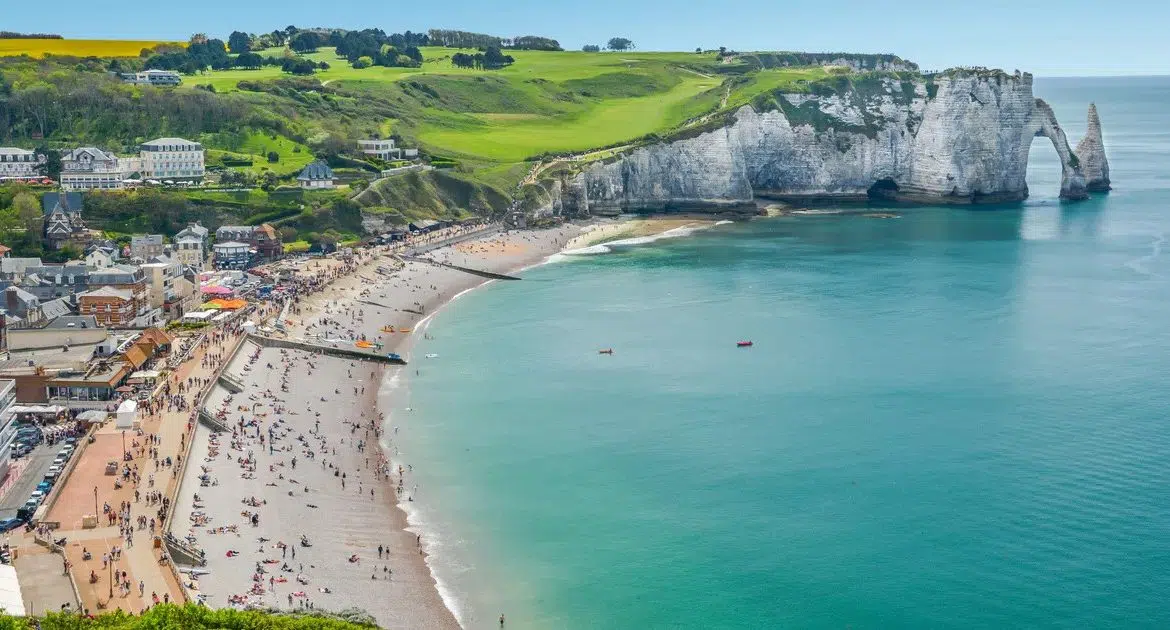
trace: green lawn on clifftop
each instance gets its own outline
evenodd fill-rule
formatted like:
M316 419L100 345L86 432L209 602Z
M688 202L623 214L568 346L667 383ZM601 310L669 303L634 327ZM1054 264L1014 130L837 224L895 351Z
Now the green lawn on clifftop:
M527 51L508 51L517 61L504 69L486 71L457 68L449 60L459 49L429 47L421 49L425 60L421 68L353 68L328 47L303 56L331 66L313 75L322 85L362 91L374 98L398 98L404 94L417 111L407 111L394 130L415 139L428 152L504 164L528 161L546 153L580 152L625 143L653 134L663 134L713 110L746 104L755 93L826 76L823 67L754 71L733 85L724 83L736 75L725 72L730 67L711 54L639 52L603 53ZM187 87L209 85L221 93L239 90L240 81L267 81L289 76L272 66L256 70L213 71L187 80ZM276 57L290 54L284 49L268 49L261 54Z

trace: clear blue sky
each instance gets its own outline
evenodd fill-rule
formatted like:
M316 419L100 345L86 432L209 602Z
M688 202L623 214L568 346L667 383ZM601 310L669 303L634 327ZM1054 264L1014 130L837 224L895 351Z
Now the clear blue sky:
M376 0L201 0L194 2L103 3L90 0L55 0L45 5L19 0L0 0L0 30L55 32L73 38L185 39L194 31L224 38L233 30L261 32L289 26L379 27L389 32L435 28L453 28L506 36L529 34L553 37L569 50L588 43L603 44L610 36L629 36L641 50L683 50L723 46L739 50L778 50L892 52L917 62L926 70L961 65L980 65L1029 71L1041 75L1170 74L1170 2L1126 0L1107 2L1080 0L906 0L896 3L867 0L739 0L731 3L712 0L516 0L491 2L462 0L380 2Z

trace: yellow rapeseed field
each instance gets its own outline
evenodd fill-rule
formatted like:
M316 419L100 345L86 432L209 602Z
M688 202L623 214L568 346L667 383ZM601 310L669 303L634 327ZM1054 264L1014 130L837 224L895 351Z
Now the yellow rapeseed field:
M171 42L127 40L86 40L64 39L0 39L0 56L15 56L25 54L38 58L46 54L86 57L90 56L105 57L137 57L143 48L148 48Z

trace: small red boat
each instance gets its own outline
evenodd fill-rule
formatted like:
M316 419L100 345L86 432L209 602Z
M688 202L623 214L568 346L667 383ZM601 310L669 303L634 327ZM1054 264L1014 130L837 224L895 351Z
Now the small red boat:
M749 347L753 346L753 342L749 340L747 341L740 341L736 343L737 347Z

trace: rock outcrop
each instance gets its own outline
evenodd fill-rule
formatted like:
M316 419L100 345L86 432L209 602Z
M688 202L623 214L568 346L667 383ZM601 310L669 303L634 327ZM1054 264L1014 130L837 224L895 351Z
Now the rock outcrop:
M558 182L558 207L567 213L600 214L627 211L659 211L753 205L758 197L784 200L885 198L922 203L973 203L1018 201L1027 197L1026 170L1033 137L1044 136L1050 140L1062 162L1061 198L1073 200L1087 197L1087 183L1079 163L1098 164L1099 124L1094 145L1089 136L1084 157L1073 152L1049 105L1033 96L1031 74L990 71L956 71L911 81L889 76L859 75L811 93L776 93L739 109L722 125L708 130L684 132L676 139L639 148L607 163L594 164Z
M1105 153L1099 117L1095 104L1089 104L1086 134L1078 144L1074 152L1078 159L1080 168L1085 178L1087 190L1095 192L1109 191L1111 187L1108 162Z

